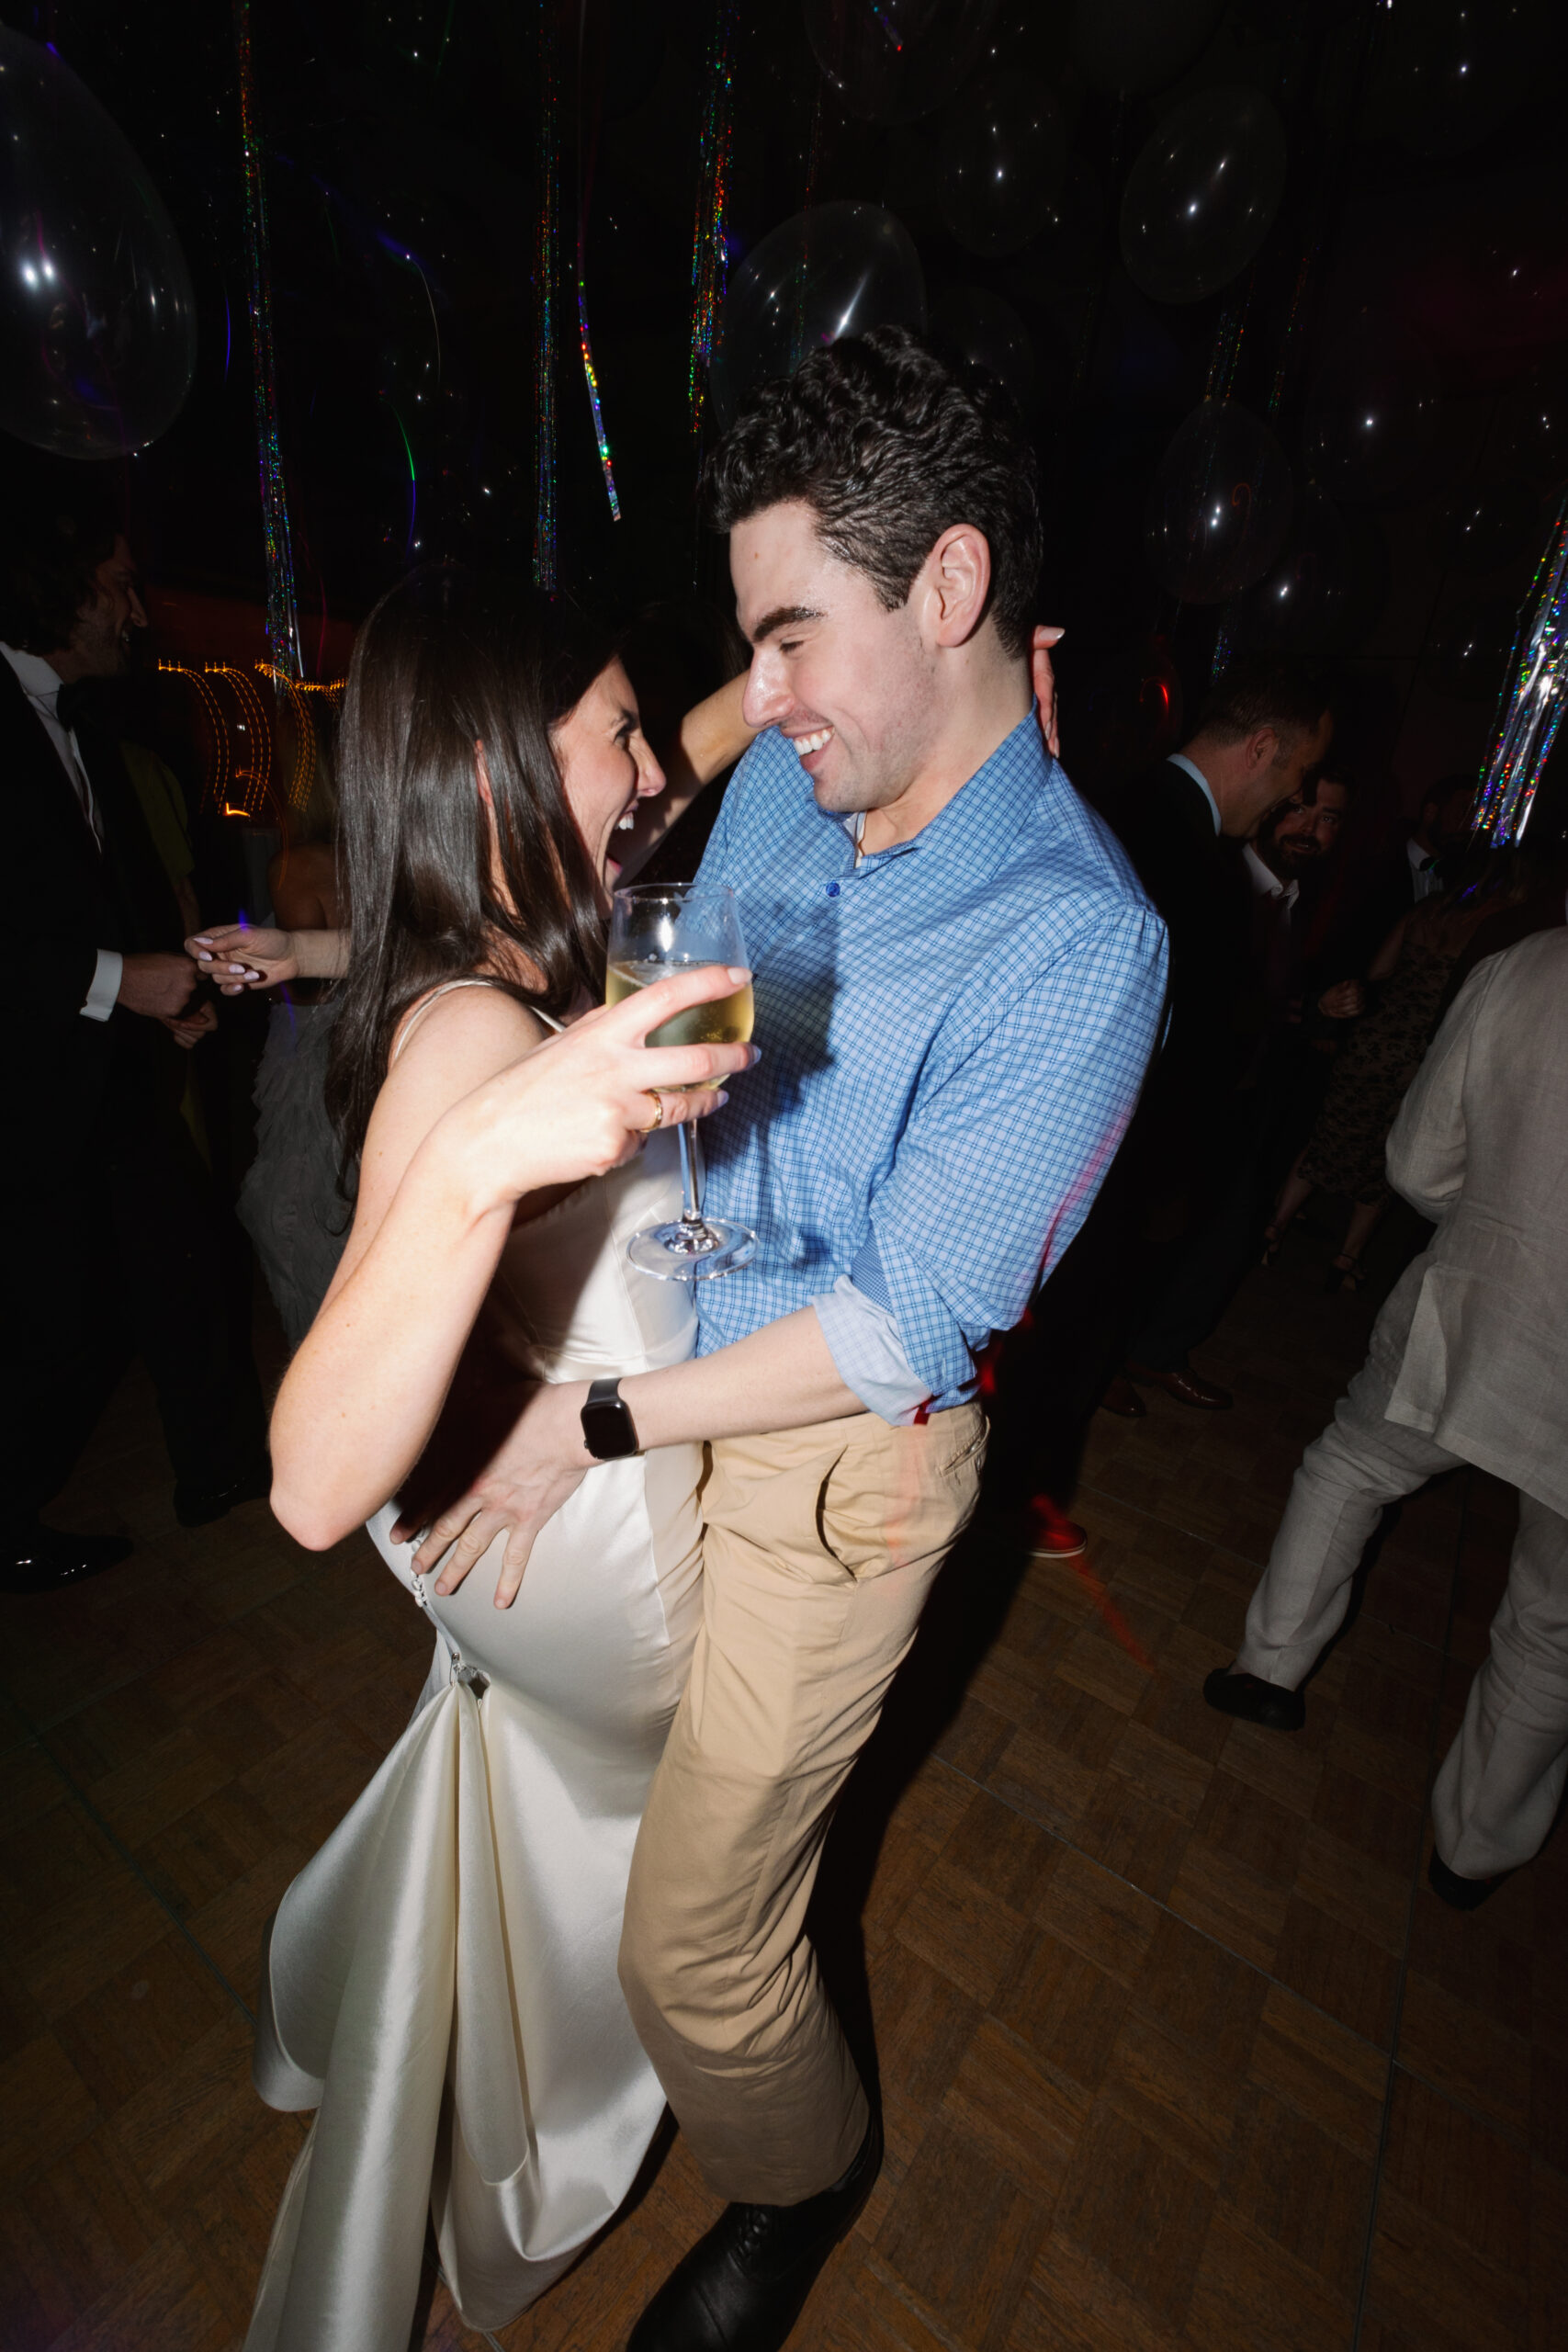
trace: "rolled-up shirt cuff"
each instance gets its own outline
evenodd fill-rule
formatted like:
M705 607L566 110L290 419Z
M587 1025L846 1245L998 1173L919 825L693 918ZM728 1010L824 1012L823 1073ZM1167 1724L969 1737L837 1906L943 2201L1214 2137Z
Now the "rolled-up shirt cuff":
M931 1389L909 1367L893 1314L861 1291L848 1275L840 1275L830 1293L818 1295L812 1302L840 1377L869 1411L893 1426L912 1424L931 1399Z
M96 962L94 977L80 1012L83 1016L100 1023L107 1021L118 1000L123 974L123 956L118 951L101 948L96 951Z

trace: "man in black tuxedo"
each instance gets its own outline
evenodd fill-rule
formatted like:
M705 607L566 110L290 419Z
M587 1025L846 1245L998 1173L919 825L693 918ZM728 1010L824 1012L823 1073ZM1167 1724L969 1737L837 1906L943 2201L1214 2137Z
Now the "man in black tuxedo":
M1326 694L1313 677L1279 660L1248 659L1231 666L1210 693L1196 733L1181 751L1135 779L1113 821L1168 930L1168 1034L1130 1128L1080 1234L1035 1302L1031 1329L1008 1345L993 1411L991 1492L1004 1508L1071 1491L1085 1429L1097 1403L1132 1418L1145 1411L1137 1384L1161 1385L1182 1404L1216 1410L1232 1405L1230 1393L1191 1368L1187 1351L1204 1336L1215 1312L1216 1272L1231 1264L1235 1176L1254 1148L1240 1085L1258 1050L1258 927L1244 849L1280 804L1309 799L1307 786L1332 737Z
M1253 891L1243 852L1280 804L1297 800L1328 750L1333 723L1326 691L1313 675L1283 661L1257 657L1234 663L1213 685L1190 741L1134 786L1118 825L1122 839L1168 928L1170 960L1168 1034L1123 1151L1144 1241L1126 1365L1133 1382L1161 1386L1183 1404L1213 1410L1230 1407L1231 1394L1192 1371L1188 1350L1206 1334L1213 1312L1213 1232L1240 1148L1241 1083L1257 1046L1249 1012L1258 989ZM1123 1377L1110 1393L1111 1408L1139 1413L1141 1401Z
M9 903L3 935L0 1054L14 1137L0 1175L6 1199L4 1304L14 1384L6 1426L0 1586L13 1592L48 1589L109 1567L131 1548L123 1540L65 1535L37 1515L62 1487L130 1352L141 1351L153 1378L175 1480L175 1510L182 1524L201 1524L266 1487L262 1405L245 1336L230 1329L216 1200L179 1114L181 1053L210 1024L210 1013L188 1012L196 974L181 951L182 918L111 732L92 722L92 684L126 670L135 632L146 627L129 547L83 485L62 483L41 470L32 496L7 496L0 526L0 755Z

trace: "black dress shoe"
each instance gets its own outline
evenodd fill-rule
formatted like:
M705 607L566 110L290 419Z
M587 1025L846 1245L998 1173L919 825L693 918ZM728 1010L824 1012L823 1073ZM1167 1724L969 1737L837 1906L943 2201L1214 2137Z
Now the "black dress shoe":
M874 2186L883 2158L881 2120L874 2116L859 2153L840 2182L791 2207L733 2203L677 2267L642 2313L632 2332L626 2352L780 2352L829 2252L852 2228Z
M0 1589L15 1595L36 1594L81 1583L124 1561L134 1550L131 1542L123 1538L78 1535L49 1528L34 1519L13 1530L0 1557Z
M1461 1877L1442 1861L1434 1849L1429 1857L1427 1871L1429 1885L1441 1900L1457 1910L1471 1911L1480 1906L1511 1873L1502 1872L1479 1880Z
M1304 1701L1301 1692L1276 1685L1247 1673L1216 1668L1208 1675L1202 1690L1207 1702L1220 1712L1274 1730L1297 1730L1304 1724Z
M183 1527L193 1527L214 1522L238 1505L253 1499L265 1499L270 1494L271 1470L265 1456L235 1479L217 1488L199 1488L186 1481L175 1484L174 1504L176 1519Z
M1231 1410L1235 1401L1232 1392L1199 1374L1189 1363L1168 1369L1153 1368L1130 1361L1125 1368L1130 1380L1143 1385L1157 1386L1184 1406L1205 1410Z

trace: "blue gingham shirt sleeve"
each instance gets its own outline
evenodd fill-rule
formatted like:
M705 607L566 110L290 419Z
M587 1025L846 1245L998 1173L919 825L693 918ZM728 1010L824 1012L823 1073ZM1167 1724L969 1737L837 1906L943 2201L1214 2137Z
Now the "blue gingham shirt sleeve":
M894 1426L914 1422L931 1398L931 1389L911 1370L893 1313L846 1275L840 1275L831 1291L818 1295L811 1302L840 1376L868 1411ZM874 1242L869 1243L862 1260L874 1256Z
M875 1252L905 1355L913 1374L937 1397L973 1387L976 1356L993 1332L1017 1323L1036 1281L1055 1268L1083 1222L1132 1115L1157 1034L1165 990L1167 960L1163 925L1148 907L1131 903L1115 922L1101 920L1061 946L991 1023L954 1039L917 1100L890 1174L870 1204Z

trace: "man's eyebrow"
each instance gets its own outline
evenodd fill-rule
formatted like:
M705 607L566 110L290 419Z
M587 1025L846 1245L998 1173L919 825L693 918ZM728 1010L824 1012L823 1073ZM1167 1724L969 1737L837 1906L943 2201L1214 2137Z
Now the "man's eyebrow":
M749 634L753 646L760 645L780 628L823 619L825 616L819 610L801 605L787 605L775 608L765 616Z

